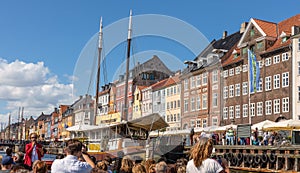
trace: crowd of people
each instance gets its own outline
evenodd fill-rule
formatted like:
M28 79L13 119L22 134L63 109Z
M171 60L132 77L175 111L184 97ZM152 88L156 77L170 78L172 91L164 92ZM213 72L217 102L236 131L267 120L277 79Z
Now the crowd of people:
M33 133L30 136L31 142L26 145L24 155L21 151L13 154L12 148L8 148L6 151L6 155L1 158L1 172L14 173L45 173L49 172L58 173L187 173L195 173L199 172L216 173L226 173L228 169L227 167L226 160L222 160L211 157L213 147L214 143L212 139L204 136L200 137L195 143L192 148L188 159L184 158L177 159L176 163L171 163L164 157L162 157L156 161L153 159L144 160L138 156L133 157L125 155L121 150L116 158L112 158L107 155L103 160L96 160L96 158L87 154L87 149L80 140L72 139L68 140L64 149L65 154L57 155L56 159L54 160L50 170L45 161L40 161L46 151L42 148L44 147L37 142L37 134Z

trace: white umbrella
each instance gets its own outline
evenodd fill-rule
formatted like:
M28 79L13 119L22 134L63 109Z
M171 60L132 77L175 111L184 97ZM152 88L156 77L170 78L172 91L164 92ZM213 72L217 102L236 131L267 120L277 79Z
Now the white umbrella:
M275 122L268 120L264 120L264 121L254 124L253 124L251 128L253 129L251 130L255 130L257 127L259 131L260 130L261 130L267 126L267 125L272 126L272 124L276 123Z
M237 129L237 125L228 125L224 126L221 126L213 130L217 132L221 131L225 131L231 127L234 129Z
M291 119L287 120L278 122L268 125L264 126L263 129L264 130L285 130L300 129L300 120L296 120Z

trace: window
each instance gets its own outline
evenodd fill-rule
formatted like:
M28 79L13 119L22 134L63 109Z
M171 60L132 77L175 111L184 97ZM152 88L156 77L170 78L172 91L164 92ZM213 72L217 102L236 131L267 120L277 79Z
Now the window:
M247 82L243 82L242 90L243 94L243 95L247 95L248 91L248 86Z
M263 46L263 42L261 41L256 44L257 49L261 49Z
M167 102L167 109L170 109L170 104L171 103Z
M266 58L265 62L265 66L270 66L271 64L271 58Z
M274 114L279 114L280 112L280 99L275 99L274 102Z
M213 107L217 107L218 105L218 94L217 93L213 93Z
M190 82L191 88L195 88L196 84L195 77L193 75L190 79Z
M218 118L214 117L212 119L212 126L218 126Z
M282 56L282 61L287 61L289 58L288 53L283 53Z
M280 74L276 74L275 76L274 74L273 80L273 84L274 84L273 88L276 89L280 88Z
M282 101L282 112L289 112L289 98L287 97L285 98L283 98Z
M248 68L247 64L245 65L243 65L243 72L247 72Z
M207 84L207 72L205 72L204 74L203 72L202 78L203 76L202 80L202 84L205 85Z
M196 127L201 127L201 119L197 119L196 122Z
M298 40L298 51L300 51L300 37Z
M177 91L176 87L177 88L175 85L173 88L172 86L174 93L175 96L177 92Z
M185 99L184 102L184 112L188 112L188 99Z
M247 49L249 48L246 47L242 49L242 53L243 55L247 54Z
M298 62L298 75L300 75L300 62Z
M286 73L282 73L282 87L288 87L289 85L289 72L284 72Z
M173 94L173 87L171 87L170 90L170 96L174 95Z
M218 82L218 71L216 70L213 71L212 79L213 83Z
M235 73L236 75L240 74L240 67L239 66L235 68Z
M224 107L223 110L223 119L228 119L228 107Z
M223 72L223 76L224 78L228 77L228 70L224 70Z
M234 117L234 106L230 106L229 109L229 115L230 119L233 119Z
M262 116L263 114L263 102L257 102L257 116Z
M229 76L233 76L234 74L234 68L230 68L232 69L229 69Z
M180 122L181 117L179 112L177 115L177 121Z
M200 110L201 108L200 100L200 96L197 96L196 107L197 110Z
M265 107L266 115L271 115L272 113L272 102L273 101L269 100L265 102L265 106L267 107Z
M195 121L193 120L190 121L190 126L194 126L193 127L195 126Z
M191 111L195 111L195 98L193 96L191 99Z
M264 61L262 60L260 61L258 61L259 67L260 68L262 68L264 64Z
M253 37L255 34L254 26L250 31L250 37Z
M262 92L263 84L263 78L260 78L259 85L257 89L257 92Z
M180 104L180 100L177 100L177 106L179 109L181 105Z
M176 109L176 101L173 101L174 109Z
M251 103L250 106L250 116L253 116L251 117L255 116L255 103Z
M236 105L235 108L235 114L236 118L240 118L240 105Z
M271 90L271 76L269 76L265 78L265 91L267 91Z
M203 119L202 121L203 125L203 128L207 127L207 119Z
M276 64L280 62L280 55L277 55L273 57L273 64Z
M185 91L188 90L188 79L185 79L184 82L184 89ZM167 95L168 97L168 94Z
M300 100L300 86L298 86L298 103Z
M228 98L228 86L225 86L223 92L223 97L224 99Z
M230 85L229 88L229 97L234 97L234 85Z
M243 117L247 117L248 115L248 104L243 104Z
M170 109L173 109L173 102L171 100L170 105Z
M235 96L240 96L240 84L238 83L239 84L235 84Z
M202 107L203 109L207 109L207 94L203 94L202 97Z
M170 95L170 89L168 87L167 92L167 97L171 96Z
M201 75L202 74L196 76L196 85L197 87L201 86Z

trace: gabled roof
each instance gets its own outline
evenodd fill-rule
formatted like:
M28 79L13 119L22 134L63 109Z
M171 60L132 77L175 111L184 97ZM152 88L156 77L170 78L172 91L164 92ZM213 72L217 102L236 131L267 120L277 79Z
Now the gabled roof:
M161 89L168 80L170 78L166 78L168 79L165 79L154 84L150 86L154 92L155 91Z
M283 32L287 34L287 37L291 32L292 25L293 26L300 26L300 14L299 14L292 17L282 21L278 23L278 34L277 39L273 46L269 48L268 48L266 52L267 52L278 49L279 48L288 46L291 42L291 41L289 38L286 42L282 42L282 38L280 38L281 33Z
M163 87L167 87L175 84L180 82L179 75L175 75L177 76L170 77L164 85Z
M264 34L263 34L264 36L277 37L278 34L276 30L277 24L275 23L262 20L258 19L250 19L252 20L256 23L253 24L256 26L258 25L259 28L257 29L261 29Z

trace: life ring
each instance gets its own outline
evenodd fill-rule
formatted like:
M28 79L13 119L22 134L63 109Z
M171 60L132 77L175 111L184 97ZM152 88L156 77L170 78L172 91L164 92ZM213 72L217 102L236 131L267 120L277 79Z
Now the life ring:
M234 156L233 156L230 163L231 163L231 166L236 166L237 165L237 161L238 161L236 157Z
M248 155L250 154L245 154L243 157L244 163L246 163L247 165L248 161Z
M250 164L252 164L254 160L253 156L254 158L254 156L250 154L247 156L247 162Z
M258 165L260 164L261 160L261 156L260 155L256 155L254 159L254 163Z
M270 163L275 163L276 159L276 157L274 153L272 153L269 155L269 159Z
M264 164L268 162L268 157L266 153L262 153L264 154L261 156L261 162Z
M229 153L224 153L223 158L227 160L228 156L226 155Z
M230 162L232 160L233 156L233 154L231 153L227 153L227 158Z
M243 157L244 157L242 153L238 153L237 155L237 159L240 163L241 162L243 161Z

